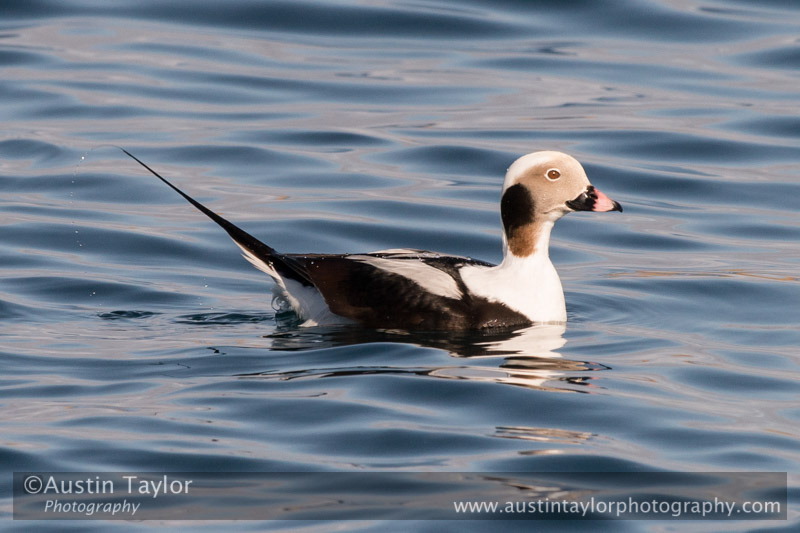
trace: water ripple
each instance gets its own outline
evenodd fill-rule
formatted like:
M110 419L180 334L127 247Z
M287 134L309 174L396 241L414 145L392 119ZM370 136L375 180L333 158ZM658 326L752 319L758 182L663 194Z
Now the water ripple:
M409 3L340 0L212 3L100 3L90 0L4 2L0 10L0 187L0 385L3 413L0 459L17 470L101 471L144 470L261 471L295 470L534 471L797 471L800 411L796 408L800 225L796 208L800 121L797 116L798 4L779 0L555 2L422 0ZM299 327L296 315L272 306L272 281L244 262L226 234L108 144L124 146L217 212L271 245L287 252L352 252L401 247L425 248L498 262L502 257L498 200L504 172L516 156L538 149L566 150L583 162L593 183L625 206L623 214L575 213L555 226L550 253L565 286L568 326L464 335ZM647 530L637 522L618 522L603 529ZM9 490L0 499L0 517L11 516ZM798 480L790 473L788 496L796 504ZM752 523L730 521L725 528L750 531ZM563 473L553 487L569 486Z

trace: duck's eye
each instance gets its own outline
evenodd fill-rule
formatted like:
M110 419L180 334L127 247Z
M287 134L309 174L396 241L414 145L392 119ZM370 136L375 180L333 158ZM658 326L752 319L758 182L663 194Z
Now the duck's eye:
M546 172L546 176L548 180L553 181L558 180L561 176L561 174L559 170L555 169L551 169Z

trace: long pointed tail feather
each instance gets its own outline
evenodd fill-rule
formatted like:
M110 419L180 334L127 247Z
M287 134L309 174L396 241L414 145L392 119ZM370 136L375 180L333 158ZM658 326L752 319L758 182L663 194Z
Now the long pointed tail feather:
M314 285L305 268L293 258L281 254L224 218L215 213L182 191L124 148L118 147L123 152L180 195L195 207L210 218L225 230L234 241L238 245L247 253L251 254L255 259L273 267L281 275L295 280L305 285Z

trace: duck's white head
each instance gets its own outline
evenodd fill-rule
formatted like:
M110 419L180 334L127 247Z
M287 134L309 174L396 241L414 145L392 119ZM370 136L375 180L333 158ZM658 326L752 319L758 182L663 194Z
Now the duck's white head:
M525 257L532 254L544 236L545 247L549 241L549 232L554 222L570 211L623 211L620 205L591 185L581 164L569 155L554 151L541 151L528 154L517 159L507 170L501 201L501 216L504 228L504 236L509 250L514 256Z

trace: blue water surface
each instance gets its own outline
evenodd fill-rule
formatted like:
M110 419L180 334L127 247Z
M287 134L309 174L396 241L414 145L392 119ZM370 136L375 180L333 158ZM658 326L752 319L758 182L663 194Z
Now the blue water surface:
M278 470L508 472L633 471L788 471L789 520L776 522L560 522L547 527L597 531L795 531L800 523L800 213L800 4L793 1L698 0L586 1L459 0L178 1L10 0L0 6L0 464L8 474L0 484L0 519L8 530L83 531L172 529L201 530L486 530L487 522L357 522L12 522L11 471L269 471ZM540 149L564 150L582 161L592 182L625 207L624 213L573 213L556 225L550 252L565 288L569 319L566 328L535 328L503 334L415 334L347 328L304 328L273 308L270 279L246 263L223 231L109 144L125 147L208 206L274 247L285 252L358 252L410 246L499 262L502 253L498 199L505 169L517 156ZM520 531L545 525L515 521L501 525ZM556 481L544 494L556 497L565 488Z

